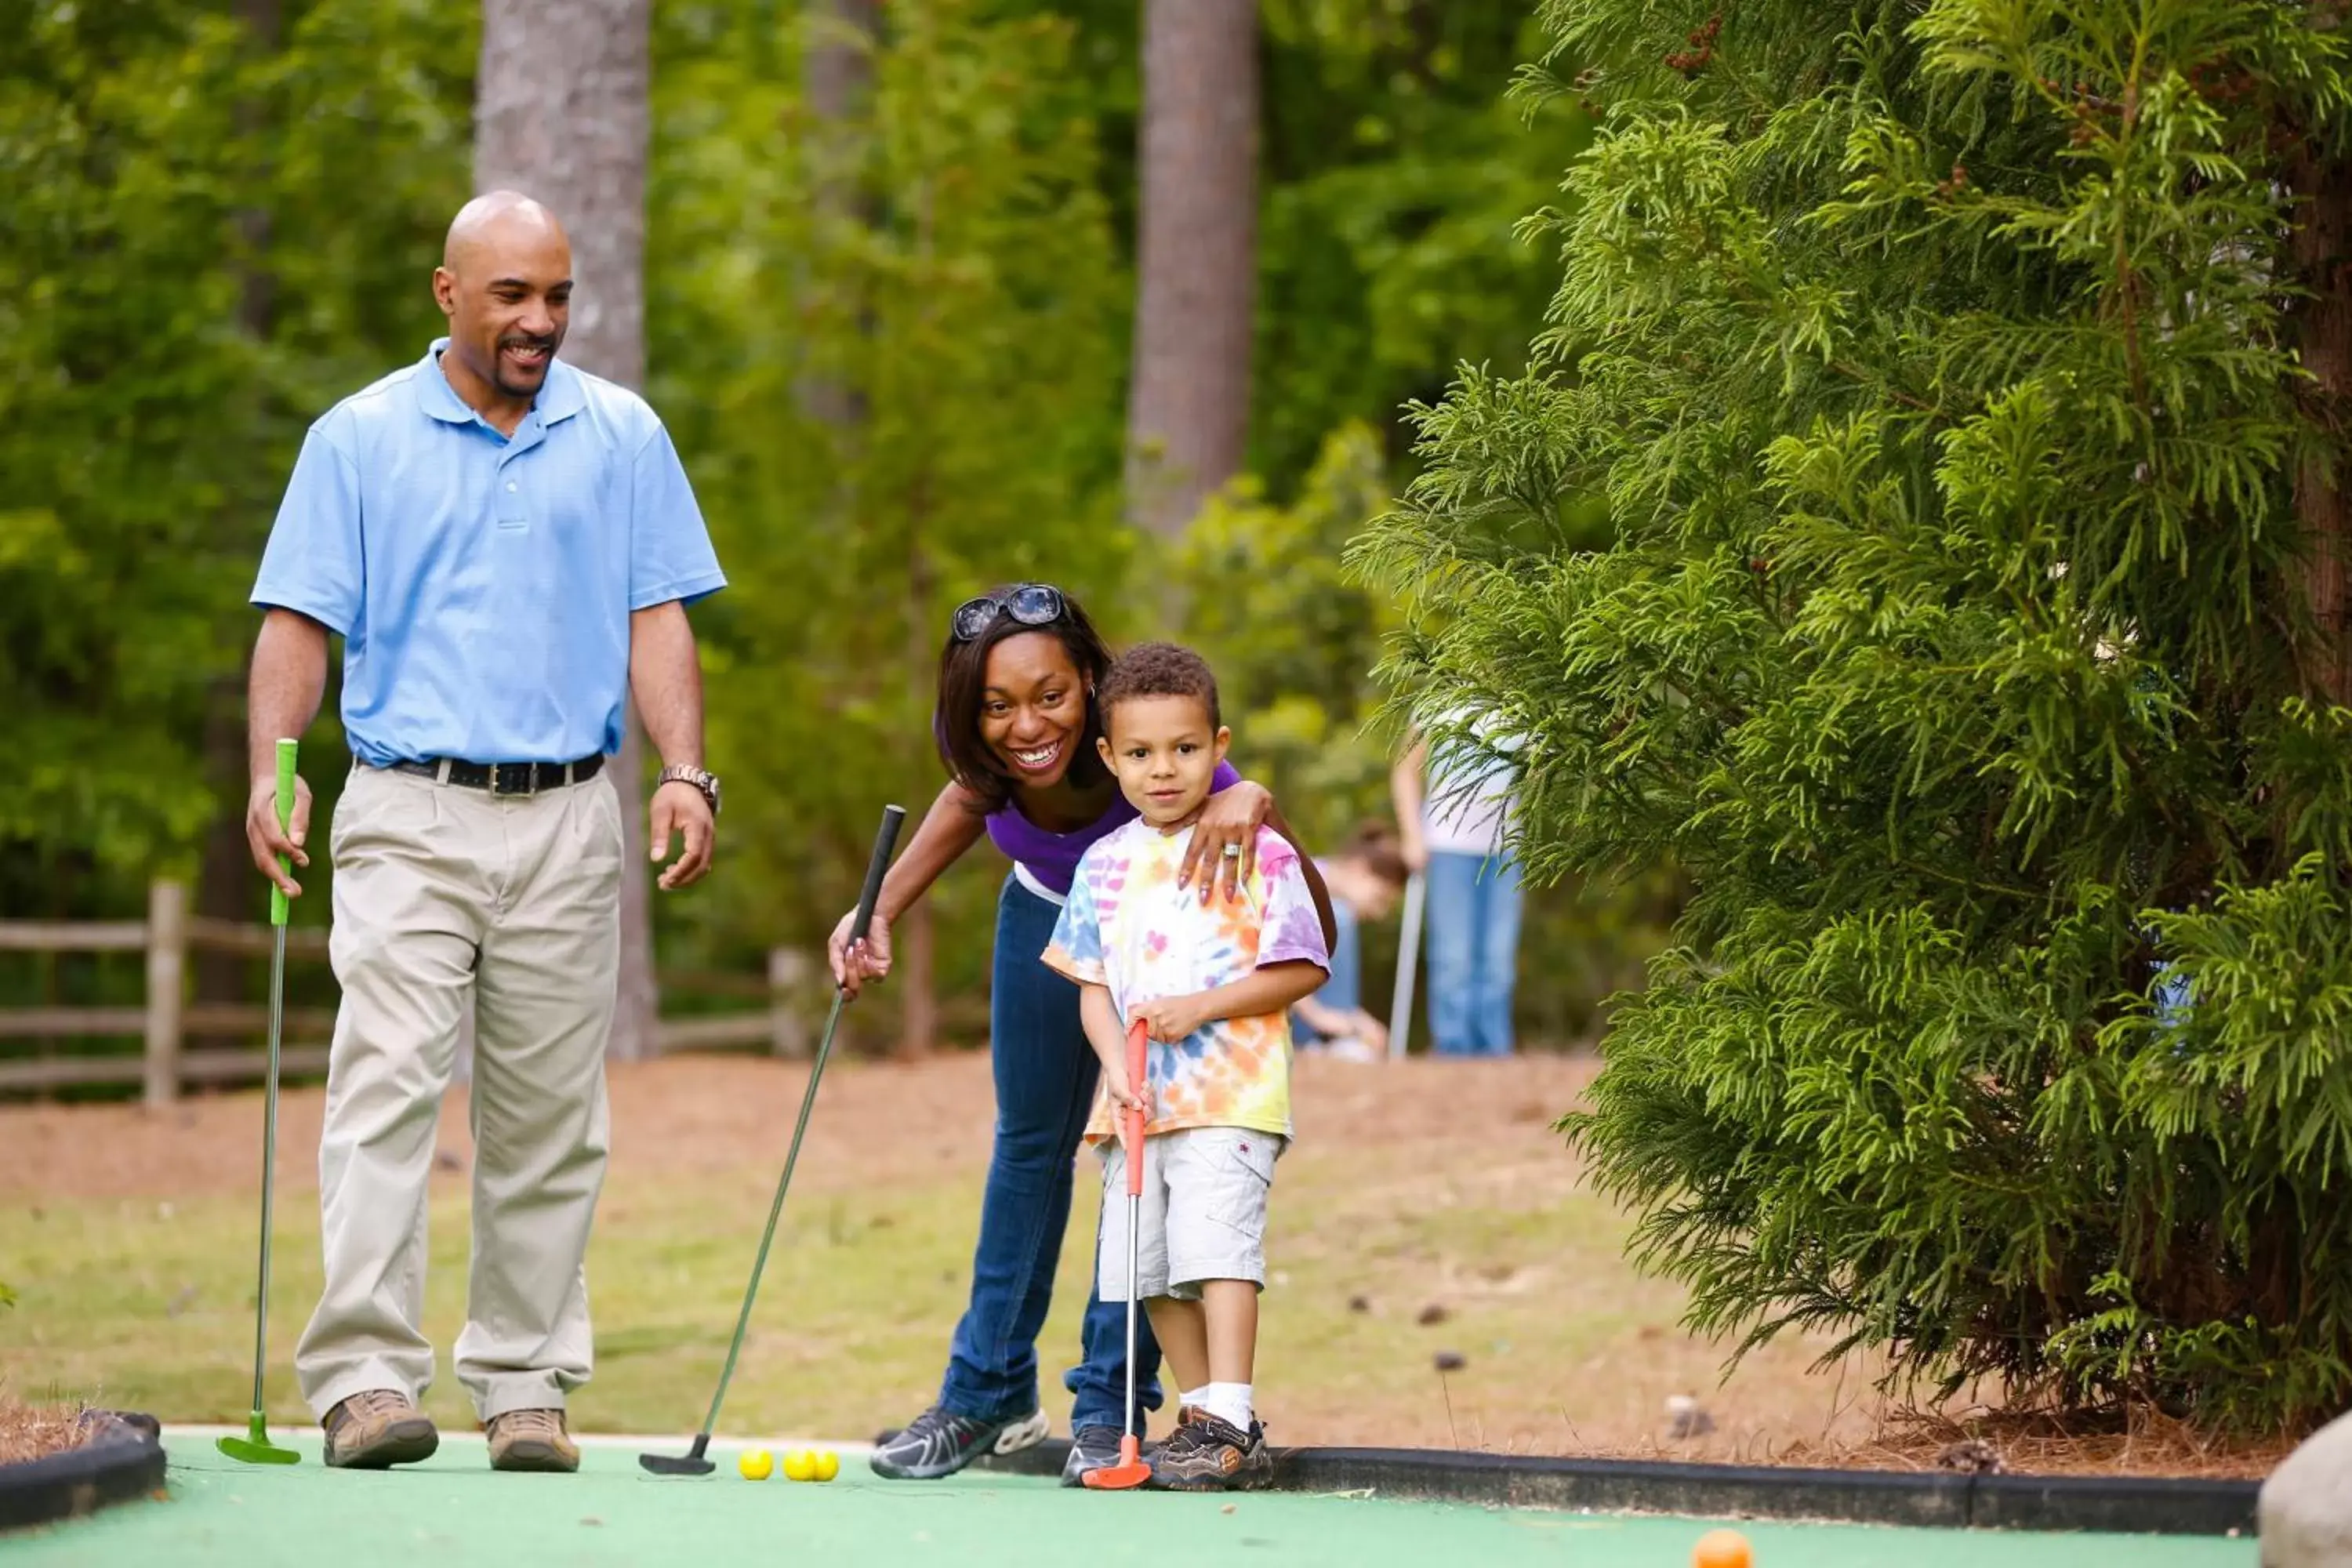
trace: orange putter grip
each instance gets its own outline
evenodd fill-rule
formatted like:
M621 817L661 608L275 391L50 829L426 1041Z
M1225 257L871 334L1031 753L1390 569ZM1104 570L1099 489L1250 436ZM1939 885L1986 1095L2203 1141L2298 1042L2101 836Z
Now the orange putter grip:
M1128 1192L1132 1197L1141 1194L1143 1184L1143 1147L1147 1117L1142 1110L1124 1110L1123 1115L1123 1140L1127 1160ZM1149 1032L1147 1022L1139 1018L1130 1024L1127 1041L1128 1078L1131 1088L1139 1099L1147 1095L1147 1046Z

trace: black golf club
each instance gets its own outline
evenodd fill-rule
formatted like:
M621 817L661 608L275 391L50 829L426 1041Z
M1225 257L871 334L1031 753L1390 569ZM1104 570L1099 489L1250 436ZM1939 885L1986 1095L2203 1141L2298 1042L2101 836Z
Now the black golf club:
M790 1147L747 1288L727 1358L705 1421L684 1457L641 1453L639 1462L646 1470L657 1475L697 1476L710 1474L716 1467L705 1455L739 1355L764 1268L847 993L836 985L833 1005L809 1077ZM865 938L906 812L894 805L886 806L849 936L853 945Z

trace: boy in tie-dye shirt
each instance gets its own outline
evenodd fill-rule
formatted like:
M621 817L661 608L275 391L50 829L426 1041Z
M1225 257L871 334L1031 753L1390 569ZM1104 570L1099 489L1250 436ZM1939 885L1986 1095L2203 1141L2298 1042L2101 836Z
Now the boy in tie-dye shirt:
M1258 1293L1265 1281L1263 1239L1274 1163L1290 1135L1288 1007L1323 984L1329 963L1320 917L1294 847L1265 827L1240 898L1207 900L1176 884L1183 851L1227 746L1212 673L1198 655L1169 644L1144 644L1116 663L1099 685L1103 755L1140 816L1092 846L1082 860L1044 962L1081 984L1081 1017L1102 1064L1101 1087L1086 1138L1103 1155L1104 1210L1097 1260L1102 1300L1128 1300L1126 1159L1118 1146L1119 1108L1141 1108L1147 1121L1136 1288L1183 1397L1180 1426L1152 1459L1152 1484L1192 1490L1262 1484L1272 1468L1252 1396ZM1150 1025L1147 1083L1130 1086L1124 1056L1128 1023L1139 1017Z

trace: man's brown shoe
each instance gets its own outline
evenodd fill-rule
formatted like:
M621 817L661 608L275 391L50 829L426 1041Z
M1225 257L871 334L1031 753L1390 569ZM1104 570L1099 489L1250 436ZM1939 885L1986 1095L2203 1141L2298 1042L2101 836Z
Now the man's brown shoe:
M493 1417L488 1424L488 1449L492 1468L506 1471L571 1473L577 1470L580 1452L566 1432L564 1413L555 1409L521 1409Z
M386 1388L356 1393L331 1408L325 1420L325 1464L334 1468L380 1469L428 1458L437 1450L438 1430L405 1394Z

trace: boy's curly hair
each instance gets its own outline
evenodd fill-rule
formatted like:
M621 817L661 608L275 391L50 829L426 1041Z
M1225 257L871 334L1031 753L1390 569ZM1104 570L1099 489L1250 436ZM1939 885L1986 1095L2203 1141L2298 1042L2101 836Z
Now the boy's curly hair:
M1123 701L1150 697L1181 697L1195 699L1203 705L1212 731L1223 727L1216 681L1207 661L1192 649L1169 642L1148 642L1137 646L1115 660L1097 686L1097 700L1106 731L1109 728L1116 707Z

